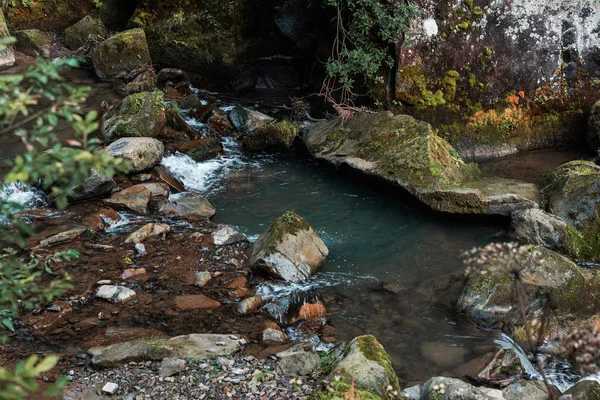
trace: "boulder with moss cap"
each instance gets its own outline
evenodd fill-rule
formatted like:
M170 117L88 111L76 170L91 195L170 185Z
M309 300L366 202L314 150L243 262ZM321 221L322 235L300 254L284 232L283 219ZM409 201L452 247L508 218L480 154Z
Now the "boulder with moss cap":
M328 249L307 221L293 212L288 211L274 221L266 231L262 233L253 246L249 264L254 268L263 270L270 276L288 281L298 281L310 277L322 264L328 255Z
M100 44L94 51L92 58L94 68L99 78L103 80L110 80L118 76L124 75L139 67L152 64L152 60L149 53L145 34L143 29L133 29L122 32L111 37Z
M392 399L399 398L401 392L398 379L393 369L391 359L383 347L373 335L363 335L355 338L350 342L339 363L331 373L332 380L335 391L330 398L335 398L336 391L340 396L348 391L354 381L355 392L365 399ZM329 398L322 395L321 398Z
M345 165L371 176L377 177L402 187L435 210L459 214L481 214L508 215L518 209L537 208L540 200L537 186L530 183L495 177L483 178L476 164L466 164L448 142L435 134L430 125L406 115L393 115L390 111L376 114L360 113L346 122L339 118L313 125L304 137L305 144L314 157L325 160L337 166Z
M246 150L254 152L271 152L286 151L290 149L293 145L296 137L300 131L299 126L293 122L285 120L278 122L264 125L254 131L244 135L243 143Z
M572 314L580 315L584 312L581 297L586 289L586 280L579 267L566 258L548 249L541 247L535 247L527 252L523 257L523 268L520 273L523 285L523 296L527 314L534 315L540 308L543 300L548 299L555 308L556 315L563 316ZM505 269L505 264L491 261L478 266L477 270L473 272L457 303L457 309L478 325L485 328L496 327L500 322L506 331L510 331L523 325L520 312L516 305L513 292L513 274Z
M134 94L126 97L121 101L113 106L109 110L104 116L103 123L101 127L101 131L104 137L105 141L109 142L122 137L157 137L162 134L163 130L166 125L166 115L163 94L159 91L153 91Z

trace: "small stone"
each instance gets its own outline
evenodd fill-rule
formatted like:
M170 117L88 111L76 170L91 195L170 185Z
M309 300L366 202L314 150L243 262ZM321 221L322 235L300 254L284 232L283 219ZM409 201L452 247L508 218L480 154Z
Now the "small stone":
M147 254L146 249L143 243L137 243L135 246L136 251L141 255L145 255Z
M136 295L135 291L123 286L109 285L103 285L97 290L96 296L116 303L122 303L130 299Z
M56 304L52 304L45 309L48 311L55 312L59 312L61 311L61 307L60 306Z
M111 283L111 281L109 280L101 280L96 283L96 284L100 286L103 285L110 285Z
M159 370L159 376L164 378L169 377L178 373L186 370L186 364L185 360L176 358L165 358L161 363Z
M212 278L212 274L208 271L197 271L194 276L195 280L194 284L199 287L204 287Z
M112 395L116 393L118 389L118 385L116 383L108 382L103 386L102 391L103 392L107 394Z
M147 272L145 268L139 268L135 269L126 269L121 276L121 279L125 280L138 279L142 278L147 276Z
M249 298L242 300L238 305L237 309L238 313L245 315L255 312L262 304L262 296L254 296Z

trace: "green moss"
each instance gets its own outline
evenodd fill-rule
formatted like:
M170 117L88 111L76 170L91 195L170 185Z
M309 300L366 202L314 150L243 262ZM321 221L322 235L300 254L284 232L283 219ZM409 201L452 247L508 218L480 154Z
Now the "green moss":
M583 230L578 230L571 225L567 225L567 228L563 235L564 239L563 245L570 256L583 261L600 263L600 220L596 218L590 221L589 221L584 224Z
M295 233L299 231L310 230L311 228L307 221L292 211L287 211L279 217L270 225L267 239L264 246L265 255L268 256L276 251L276 247L282 240L285 235L295 235Z
M483 16L483 11L480 6L475 6L472 12L472 13L474 17L478 18L482 18Z
M471 10L473 7L473 0L464 0L464 4Z
M473 88L477 84L477 80L475 75L471 73L470 75L469 73L468 82L470 87Z
M453 70L449 70L451 71L447 71L445 76L443 79L443 84L445 93L444 94L444 99L448 102L453 102L456 96L456 88L457 84L456 81L460 76L458 72Z
M471 22L469 21L463 21L457 25L458 27L459 28L463 30L467 30L471 28Z
M134 127L128 124L127 124L122 123L117 125L116 130L119 136L122 137L132 137L141 136L140 132Z
M335 131L337 132L332 132L327 135L327 140L330 141L337 141L343 138L343 134L340 132L339 132Z
M244 145L247 150L254 151L266 151L270 152L275 151L285 151L291 148L297 135L299 134L300 130L299 126L293 122L288 120L279 121L279 122L263 125L255 131L249 134L244 137Z

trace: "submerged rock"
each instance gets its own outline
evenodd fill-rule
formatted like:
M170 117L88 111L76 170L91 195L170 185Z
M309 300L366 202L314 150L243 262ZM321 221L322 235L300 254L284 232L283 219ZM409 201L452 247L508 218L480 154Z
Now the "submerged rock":
M487 395L478 388L455 378L435 377L426 381L421 390L421 400L493 400L493 398Z
M125 342L103 347L92 348L88 352L93 356L91 362L94 366L106 368L119 366L130 362L160 360L169 357L187 360L192 359L214 359L221 356L229 356L243 350L239 340L235 335L212 334L191 334L176 337L166 340L161 339L141 341Z
M96 73L101 80L110 80L117 76L126 74L139 67L152 64L146 40L146 36L143 29L132 29L116 34L103 42L93 51L92 60Z
M65 43L68 48L72 50L76 50L85 44L90 35L99 36L104 38L108 36L108 31L101 19L93 17L89 15L83 18L75 24L65 29L64 34Z
M122 137L150 137L154 138L161 135L166 125L166 117L163 93L159 91L152 91L133 94L126 97L121 101L110 108L104 116L104 122L101 128L105 141L110 142Z
M16 46L18 51L33 57L37 57L50 58L52 46L51 38L45 33L37 29L29 29L16 32L15 37L16 35L17 42Z
M528 314L537 310L541 307L541 299L548 298L555 308L556 315L576 314L581 311L580 295L585 288L585 279L580 269L572 262L566 258L548 249L537 247L533 250L539 253L537 260L524 262L524 267L521 273L523 285L525 306ZM508 329L522 326L523 322L515 301L513 293L513 278L510 272L506 270L504 265L488 262L477 269L470 278L457 303L457 309L466 315L481 327L490 328L495 326L501 321Z
M232 124L239 132L252 132L266 124L273 122L274 118L255 110L250 109L239 106L237 106L230 112L229 117Z
M344 393L343 390L353 382L357 388L365 390L381 398L386 399L398 398L400 394L400 389L398 379L392 367L392 362L390 357L382 346L373 335L366 335L357 337L349 344L341 360L330 375L335 379L334 388L339 392Z
M162 159L164 152L164 145L158 140L151 138L144 138L126 137L115 141L105 148L106 152L114 157L119 157L124 159L131 164L128 173L138 173L150 169L159 164Z
M336 165L345 165L369 175L381 178L404 188L433 209L445 212L461 214L490 214L509 215L513 210L539 207L539 192L535 184L499 178L483 178L476 164L466 164L448 142L436 135L430 125L406 115L394 115L388 111L376 114L360 113L348 121L337 119L313 125L303 139L308 149L316 158L325 160Z
M15 55L13 46L9 45L4 50L0 51L0 70L11 67L15 64ZM0 40L11 36L7 26L4 14L4 10L0 8Z
M160 214L170 218L197 219L208 219L215 215L216 209L207 199L196 193L188 192L184 192L179 194L171 196L170 202L161 207L159 211Z
M288 151L293 145L295 139L301 130L298 125L290 121L281 121L279 122L264 125L254 131L244 135L243 142L245 150L256 152L267 152Z
M273 222L266 231L262 233L253 246L250 261L252 267L264 270L273 277L289 281L296 281L308 278L322 265L329 253L328 249L310 225L304 219L292 212L288 211Z

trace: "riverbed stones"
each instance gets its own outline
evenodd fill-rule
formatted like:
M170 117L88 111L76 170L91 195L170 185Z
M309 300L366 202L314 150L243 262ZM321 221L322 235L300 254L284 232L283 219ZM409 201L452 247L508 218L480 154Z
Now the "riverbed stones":
M252 132L266 124L273 122L275 119L258 111L240 106L236 106L229 114L229 118L232 124L238 131L246 133Z
M135 173L147 170L159 164L164 154L164 145L158 140L152 138L140 137L125 137L117 140L106 147L106 152L112 156L122 158L130 164L130 168L127 173Z
M111 107L104 116L104 122L101 127L105 141L110 142L122 137L150 137L154 138L160 136L166 124L166 117L163 93L159 91L152 91L133 94L126 97L118 103Z
M284 376L305 376L309 375L319 367L320 358L312 344L298 344L285 351L275 354L280 359L277 367L277 371Z
M12 67L15 63L15 57L14 48L12 45L8 45L5 49L0 51L0 70ZM7 26L4 14L4 10L0 8L0 40L11 36Z
M299 126L293 122L285 120L273 123L266 124L243 136L243 144L245 149L252 152L284 152L291 149L300 130Z
M122 303L126 302L131 299L136 295L135 291L123 286L111 285L103 285L98 288L96 293L96 297L111 301L115 303Z
M93 356L91 362L94 366L106 368L114 367L135 361L144 361L161 360L168 357L187 360L194 359L215 359L221 356L230 356L242 350L239 338L234 335L218 334L191 334L176 337L166 340L162 339L125 342L102 347L96 347L87 351Z
M172 230L168 224L150 223L136 231L130 234L126 239L124 243L132 243L137 244L141 243L149 238L162 235L165 235Z
M194 220L195 219L208 219L215 215L216 209L208 200L197 193L191 192L183 192L183 193L172 195L170 199L170 202L161 207L159 211L160 214L170 218L177 218Z
M108 31L101 19L88 15L83 18L75 24L65 29L64 34L65 43L68 48L72 50L76 50L85 44L90 35L98 36L104 38L108 36Z
M315 273L325 260L329 252L326 246L306 220L292 212L288 211L274 221L266 231L262 233L253 246L249 264L254 268L262 270L273 277L289 281L297 281L305 279Z
M556 315L576 314L581 311L580 296L585 287L585 279L580 269L573 262L553 251L542 247L537 247L526 256L531 258L531 252L535 251L538 255L534 261L526 262L521 273L524 292L524 300L527 313L532 313L539 309L541 303L539 299L548 297L554 306ZM457 309L481 327L490 328L502 323L508 332L512 328L522 326L522 319L513 297L513 279L502 263L489 262L478 267L476 271L472 274L457 303Z
M393 115L390 111L374 114L360 113L348 121L343 121L339 118L313 125L304 137L305 144L313 156L338 166L345 165L371 176L377 177L404 188L434 210L458 214L477 214L508 215L518 209L537 208L540 201L539 190L535 184L495 177L483 178L476 164L466 164L448 142L435 134L430 125L406 115Z
M353 382L357 388L366 390L384 399L397 398L400 394L400 390L398 378L393 370L391 359L383 347L373 335L365 335L354 338L350 343L345 351L342 359L332 372L331 375L338 383L335 384L338 391Z
M97 76L102 80L110 80L118 76L123 76L136 68L152 64L146 40L146 36L143 29L132 29L117 34L109 38L100 44L94 51L92 56L92 60Z
M135 185L119 192L114 193L108 198L102 201L107 205L119 209L129 209L141 214L149 214L149 204L153 193L143 185L139 185Z
M75 227L62 232L44 239L40 243L40 247L49 247L73 241L74 240L82 235L88 231L86 227L80 226L82 227Z
M567 224L562 219L543 210L534 208L535 209L517 210L511 214L511 226L517 238L530 243L559 250L563 248L567 231Z
M493 400L493 398L485 394L476 387L469 384L458 379L442 377L433 377L423 384L421 391L420 400Z
M15 34L17 41L16 46L17 50L25 54L35 57L50 58L52 47L52 42L50 36L44 32L43 32L38 29L29 29L16 32Z
M220 246L224 245L228 245L240 242L247 242L248 240L245 235L239 232L229 225L220 225L216 230L211 233L213 240L214 244Z

